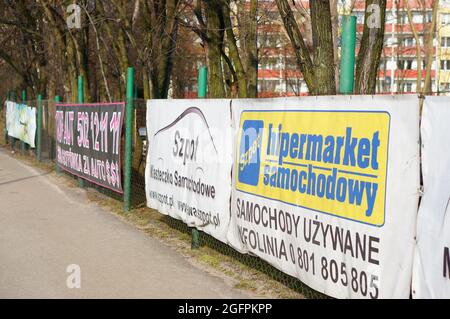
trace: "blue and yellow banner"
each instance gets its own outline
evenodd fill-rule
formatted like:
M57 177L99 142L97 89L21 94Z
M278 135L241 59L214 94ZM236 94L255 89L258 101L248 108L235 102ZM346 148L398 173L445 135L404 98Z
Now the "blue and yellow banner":
M309 210L380 227L385 224L385 207L390 119L389 113L373 111L246 111L241 114L237 158L236 189L242 192L277 201Z

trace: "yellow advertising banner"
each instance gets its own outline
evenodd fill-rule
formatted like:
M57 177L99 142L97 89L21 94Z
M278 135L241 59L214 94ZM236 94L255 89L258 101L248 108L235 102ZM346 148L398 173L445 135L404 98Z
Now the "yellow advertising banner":
M236 186L237 190L265 198L280 201L286 204L302 207L313 211L332 215L376 226L383 226L385 217L385 203L390 116L387 112L347 111L338 112L326 111L302 111L278 112L274 111L258 112L243 112L241 117L239 142L241 141L237 163Z

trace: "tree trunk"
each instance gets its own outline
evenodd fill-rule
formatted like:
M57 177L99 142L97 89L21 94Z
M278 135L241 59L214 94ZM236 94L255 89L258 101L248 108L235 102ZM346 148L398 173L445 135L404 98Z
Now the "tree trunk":
M247 98L247 78L242 61L240 57L239 51L236 40L231 21L230 0L224 1L222 8L223 12L224 26L226 30L227 41L229 50L230 58L232 62L230 66L231 71L235 70L236 77L237 83L237 89L238 97L243 98Z
M331 13L330 0L310 0L311 21L314 51L314 61L316 88L316 93L319 95L329 94L336 95L335 71L334 66L334 49L332 27L331 20L332 16Z
M315 72L312 60L308 49L306 45L303 37L299 27L296 21L293 13L287 0L276 0L276 2L279 12L292 45L295 53L297 63L303 75L303 77L311 94L315 95L318 91L316 87L315 76Z
M311 95L332 95L336 94L335 70L333 66L335 62L332 26L331 21L332 17L331 13L330 0L309 0L310 8L312 39L313 44L311 51L307 46L287 0L276 0L277 5L287 33L295 52L297 63L302 73Z
M355 82L355 93L360 94L376 94L376 84L379 66L384 44L385 18L386 14L386 6L387 0L366 0L366 8L364 29L359 53L357 58ZM380 14L377 18L379 23L379 28L369 27L369 18L377 12L370 12L369 10L373 5L377 5L380 10Z
M147 69L144 65L143 68L143 89L144 99L147 100L151 98L149 84L148 70Z
M339 72L340 60L338 52L339 52L338 48L339 26L338 0L331 0L331 14L333 38L334 61L335 77L335 84L336 88L339 88Z
M206 1L207 29L207 52L209 67L208 78L209 76L209 98L225 98L224 79L222 65L222 58L224 35L224 26L220 0L210 0Z
M426 45L425 49L426 57L426 64L425 68L426 70L425 77L425 81L423 89L423 94L431 94L432 92L431 74L434 54L434 47L433 42L436 30L437 24L437 15L439 4L439 0L433 0L432 9L433 9L431 25L430 26L429 31L426 37Z
M250 10L249 15L248 30L246 42L246 54L245 54L247 62L246 64L247 84L247 97L252 98L256 98L258 91L258 59L257 36L257 22L258 4L258 0L250 0Z
M414 23L413 19L413 15L410 7L407 0L405 3L409 24L411 28L413 35L414 38L416 42L416 55L417 67L416 92L422 92L422 52L421 48L420 37Z

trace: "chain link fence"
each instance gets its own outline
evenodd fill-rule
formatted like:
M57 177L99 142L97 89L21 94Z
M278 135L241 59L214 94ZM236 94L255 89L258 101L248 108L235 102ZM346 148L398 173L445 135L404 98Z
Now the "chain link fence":
M138 99L133 101L133 142L132 165L131 195L131 204L133 208L141 207L146 205L145 178L145 171L146 157L148 150L147 138L146 119L147 112L146 105L146 100Z
M146 127L147 119L147 104L146 100L140 99L133 100L133 140L132 163L131 194L131 204L133 209L146 207L145 174L146 155L149 151L147 141L147 131ZM310 288L297 279L282 272L260 258L247 254L242 254L224 243L205 233L201 232L200 239L200 246L208 247L224 255L232 258L247 266L259 271L267 275L271 278L283 284L293 290L302 294L307 298L326 298L328 297ZM55 112L55 102L51 100L42 100L43 117L42 130L41 155L41 160L48 163L54 163L56 167ZM5 137L6 107L3 107L0 113L0 129L2 133L0 140L0 145L7 145L12 150L19 150L24 154L31 157L36 158L36 150L27 149L24 151L20 149L20 142L11 138L6 141ZM182 233L191 234L192 229L182 222L173 218L165 215L162 219L168 226ZM92 188L109 197L119 201L123 201L123 195L101 187L84 180L84 187ZM37 107L37 101L27 101L26 104L32 107ZM122 136L122 158L125 158L124 136ZM71 178L76 179L73 175L63 173Z
M1 105L0 106L0 145L5 146L7 143L8 138L6 130L6 101L2 101Z
M224 255L232 258L247 266L266 274L271 278L302 294L307 298L328 298L328 297L310 288L297 279L282 272L260 258L246 254L242 254L228 245L201 231L200 240L200 246L206 246ZM134 121L133 126L135 126L133 139L134 143L133 158L132 191L132 202L134 208L146 205L145 182L145 173L146 155L148 151L146 122L147 123L146 100L134 100ZM177 230L182 233L191 235L192 229L181 221L169 216L164 216L163 221L172 228Z

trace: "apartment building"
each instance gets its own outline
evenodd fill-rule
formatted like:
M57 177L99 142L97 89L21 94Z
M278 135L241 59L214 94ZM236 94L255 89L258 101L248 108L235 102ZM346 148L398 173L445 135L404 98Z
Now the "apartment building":
M450 95L450 0L441 0L438 17L437 32L438 51L437 52L437 77L436 77L438 92L442 94Z
M433 12L432 5L434 0L388 0L387 5L385 29L385 45L382 55L377 84L377 93L384 94L405 94L418 92L425 85L427 57L431 54L432 58L431 70L429 74L432 92L443 94L450 93L450 0L440 0L437 17L437 30L430 35ZM308 89L296 64L294 52L285 31L274 0L259 0L258 46L259 58L258 87L259 97L295 96L308 94ZM343 14L351 14L357 16L357 52L364 25L365 5L365 0L338 0L338 12L340 21ZM308 20L309 0L296 0L293 9L304 33L307 42L311 41L308 28ZM429 36L433 37L433 45L430 49L426 44ZM338 55L340 50L340 30L338 30ZM186 96L194 96L194 92L188 90Z
M380 93L413 93L421 91L425 84L427 57L431 54L433 57L430 73L431 81L430 85L433 92L437 92L437 43L435 33L431 33L431 24L433 16L432 4L432 0L390 0L387 5L385 33L385 45L381 60L377 91ZM357 16L364 15L364 8L355 8ZM433 47L427 47L427 41L430 36L433 38Z

